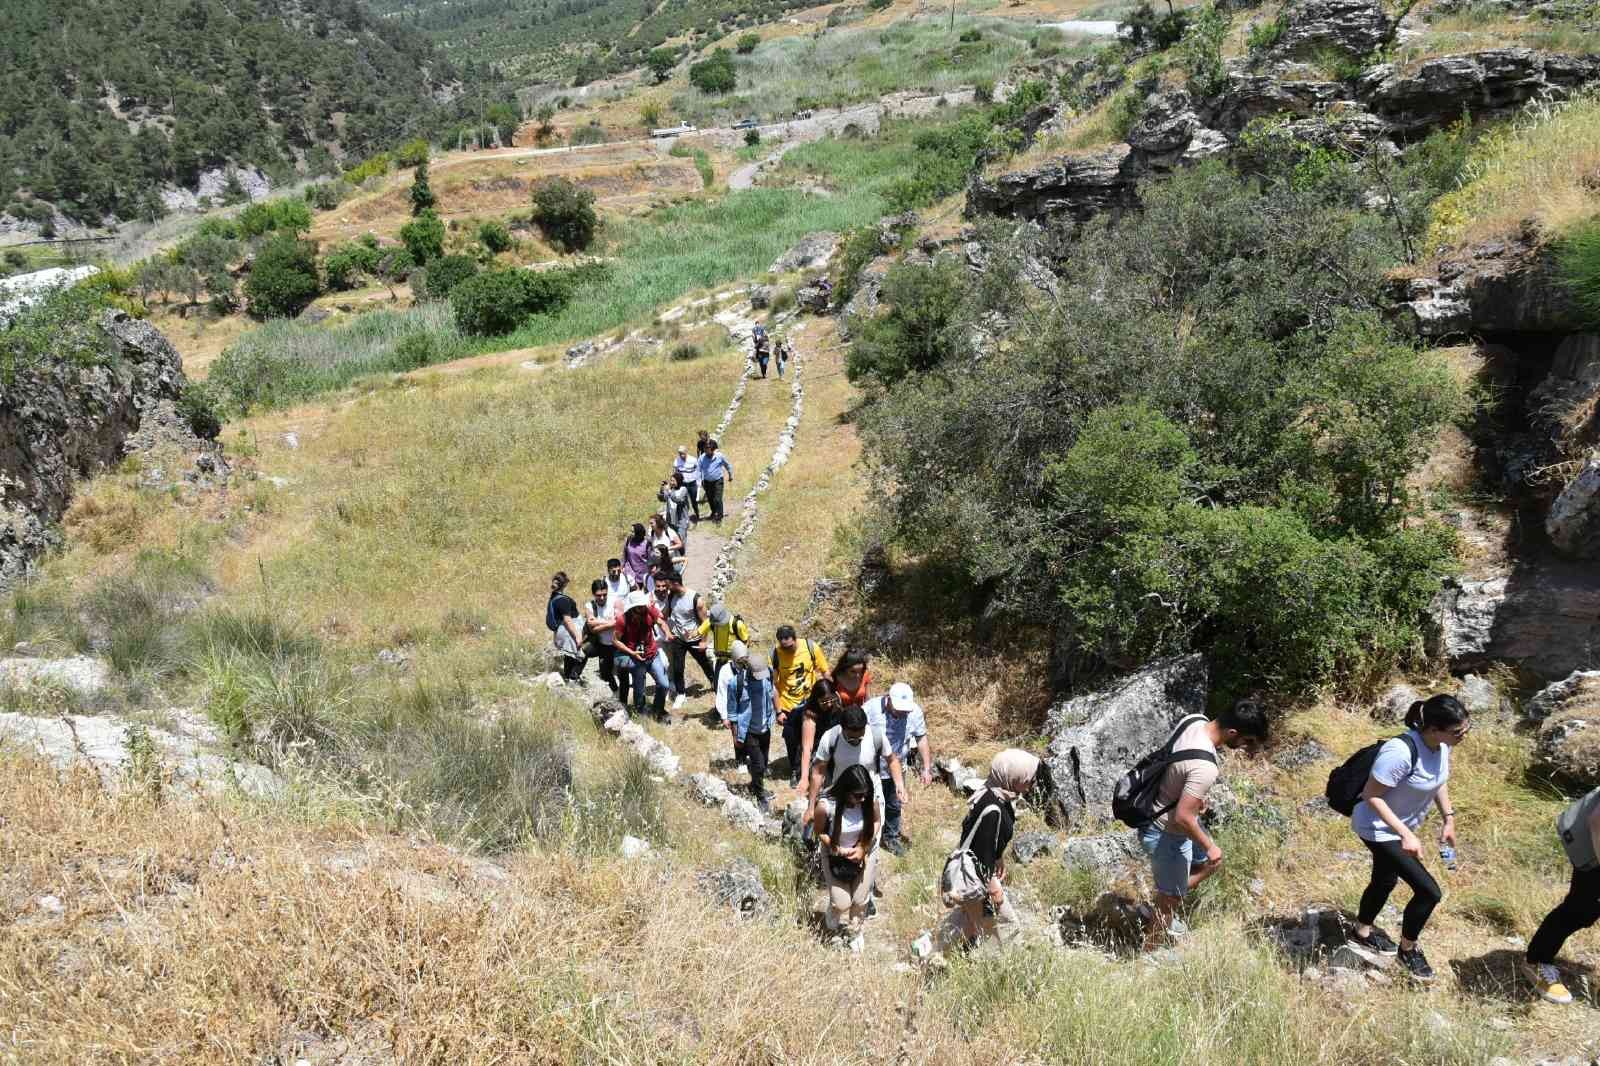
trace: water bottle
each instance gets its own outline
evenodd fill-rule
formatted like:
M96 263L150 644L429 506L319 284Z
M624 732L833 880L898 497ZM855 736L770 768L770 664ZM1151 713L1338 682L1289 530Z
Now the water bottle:
M1447 844L1441 846L1439 850L1440 857L1446 869L1452 871L1457 869L1457 864L1456 849L1452 846Z

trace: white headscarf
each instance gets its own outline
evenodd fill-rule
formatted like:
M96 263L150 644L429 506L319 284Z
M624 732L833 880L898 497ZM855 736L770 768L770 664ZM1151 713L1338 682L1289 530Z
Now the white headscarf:
M1040 765L1039 758L1019 749L1005 749L993 757L984 790L977 791L969 805L977 805L986 791L992 791L1007 803L1014 802L1032 783Z

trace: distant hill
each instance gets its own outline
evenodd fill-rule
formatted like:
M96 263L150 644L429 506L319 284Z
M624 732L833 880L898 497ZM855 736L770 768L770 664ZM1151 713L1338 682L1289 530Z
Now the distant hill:
M426 37L400 19L377 17L354 0L5 0L0 5L0 207L16 217L48 217L47 203L78 221L157 215L161 186L194 188L203 173L232 165L258 167L276 181L334 169L337 155L363 155L450 119L450 101L473 79L474 67L442 57Z
M369 0L368 7L427 33L446 54L490 62L505 73L552 79L576 78L579 83L643 65L646 54L665 41L688 33L719 34L778 18L786 12L815 6L818 0Z

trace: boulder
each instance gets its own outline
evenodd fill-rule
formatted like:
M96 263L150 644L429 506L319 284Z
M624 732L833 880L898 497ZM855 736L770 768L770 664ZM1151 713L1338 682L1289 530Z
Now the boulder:
M1145 858L1135 832L1126 830L1085 837L1070 837L1062 851L1062 863L1070 869L1094 871L1109 876L1114 876L1129 864Z
M1523 48L1507 48L1439 57L1406 69L1383 63L1363 73L1355 92L1370 110L1389 123L1400 136L1417 136L1469 114L1475 119L1511 113L1530 100L1566 97L1575 89L1600 77L1600 58L1560 55Z
M99 659L81 656L62 659L22 658L0 658L0 687L24 688L51 687L68 689L81 696L94 696L104 689L110 681L111 671L109 665Z
M1439 338L1467 333L1574 333L1583 329L1583 318L1570 297L1570 290L1560 282L1554 259L1535 233L1527 232L1511 238L1490 240L1450 254L1432 275L1392 280L1390 296L1398 316L1422 337Z
M1552 560L1526 564L1510 574L1475 580L1447 579L1430 608L1427 647L1430 654L1444 658L1453 668L1466 669L1494 661L1511 661L1540 680L1555 680L1593 663L1593 649L1600 645L1600 575L1592 565Z
M1412 704L1423 698L1413 687L1403 684L1397 684L1389 689L1380 696L1372 710L1372 717L1385 722L1402 722Z
M1230 73L1225 87L1201 112L1208 126L1229 135L1236 135L1254 119L1286 115L1296 118L1309 118L1323 113L1332 104L1348 96L1345 88L1337 82L1285 79L1272 75L1235 71Z
M758 869L747 860L738 859L725 868L701 871L696 878L697 885L717 906L729 908L741 917L750 918L765 914L772 904L765 889Z
M895 261L890 256L879 256L864 266L857 276L855 290L844 307L840 319L840 330L848 338L858 322L874 317L878 309L883 281Z
M1231 148L1231 143L1225 135L1215 129L1201 128L1195 132L1179 159L1181 165L1190 165L1223 154Z
M1026 865L1041 855L1049 855L1055 851L1057 843L1055 838L1051 833L1040 831L1031 831L1020 834L1013 838L1011 848L1013 856L1019 864Z
M1057 919L1062 942L1066 944L1088 942L1120 952L1131 951L1142 943L1146 927L1153 918L1153 912L1146 904L1113 892L1105 892L1084 912L1072 907L1062 908Z
M1202 124L1194 110L1188 93L1182 89L1152 94L1146 99L1145 109L1128 134L1126 142L1139 151L1160 155L1177 152L1187 147Z
M1281 15L1283 29L1272 50L1277 55L1310 55L1324 51L1336 51L1353 58L1364 58L1380 47L1388 37L1390 24L1382 9L1370 0L1292 0L1283 9Z
M1534 767L1563 784L1586 790L1600 785L1600 672L1588 671L1566 678L1558 696L1547 689L1538 698L1543 717L1534 752Z
M1046 731L1051 738L1046 755L1069 819L1109 817L1111 793L1117 779L1142 756L1165 741L1173 726L1185 715L1205 712L1209 683L1208 669L1200 654L1160 660L1102 690L1058 703L1048 713Z
M1600 558L1600 453L1588 459L1576 477L1564 487L1551 506L1545 520L1545 528L1553 545L1564 554L1574 558L1585 559Z
M1086 221L1104 213L1131 206L1135 201L1135 184L1140 170L1130 165L1131 145L1121 144L1091 153L1059 156L1031 169L1005 173L992 178L975 178L969 187L965 210L966 216L995 215L1041 221Z
M806 270L819 270L827 265L837 250L840 239L838 234L830 232L815 232L805 236L795 245L778 257L769 268L770 273L780 274Z
M774 294L773 286L764 285L752 285L749 290L749 300L752 310L762 310L770 308Z
M1551 683L1529 700L1523 709L1524 716L1531 720L1542 721L1563 707L1580 693L1600 684L1600 669L1575 671L1562 680Z
M884 216L877 224L877 245L880 254L888 254L901 247L909 234L915 232L921 220L915 211L907 211L898 215Z
M1495 684L1487 678L1474 674L1467 674L1460 679L1456 695L1465 708L1474 716L1496 715L1507 708L1508 701L1503 698Z

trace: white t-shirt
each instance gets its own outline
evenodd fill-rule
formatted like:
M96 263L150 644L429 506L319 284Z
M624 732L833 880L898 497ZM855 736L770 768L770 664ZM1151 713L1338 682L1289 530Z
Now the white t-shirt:
M608 575L605 579L608 592L608 602L612 604L620 603L635 586L624 571L615 581Z
M685 484L693 482L697 484L700 480L700 473L697 459L686 456L680 456L674 460L674 470L680 474Z
M822 764L828 771L822 786L824 792L831 788L840 773L852 765L863 765L869 772L879 804L882 802L882 788L878 770L879 757L887 754L887 745L883 732L869 725L859 744L853 744L845 738L840 725L835 725L824 733L818 742L813 757L813 765Z
M1203 811L1205 798L1219 777L1219 768L1216 762L1202 759L1190 759L1173 763L1165 771L1158 789L1158 809L1172 805L1172 809L1155 820L1154 825L1165 832L1176 810L1176 805L1184 795L1200 799ZM1179 735L1173 747L1173 751L1196 750L1209 752L1215 757L1216 749L1210 738L1207 719L1197 719Z
M599 605L593 598L585 603L584 612L590 618L596 621L615 620L615 602L608 596L607 604ZM613 629L604 629L595 634L595 639L603 646L614 646L615 635Z
M717 713L720 720L725 723L729 720L728 705L730 694L730 688L735 682L733 662L723 663L718 673L714 700Z
M1401 822L1414 831L1420 826L1439 789L1447 782L1450 770L1449 744L1441 744L1437 750L1431 750L1413 729L1410 733L1419 755L1413 764L1410 750L1402 739L1394 738L1384 743L1373 765L1371 778L1390 788L1383 799ZM1360 838L1374 842L1396 841L1400 839L1363 799L1357 805L1352 815L1352 826Z
M857 805L845 809L840 821L839 839L835 842L840 849L852 847L859 843L865 826L865 811L863 806ZM836 804L831 797L823 797L819 802L819 806L823 812L825 824L831 826ZM875 836L868 849L870 851L877 848L881 834L883 819L880 814L875 831ZM879 810L883 810L880 801Z

